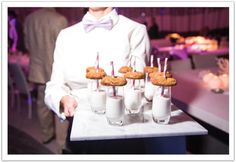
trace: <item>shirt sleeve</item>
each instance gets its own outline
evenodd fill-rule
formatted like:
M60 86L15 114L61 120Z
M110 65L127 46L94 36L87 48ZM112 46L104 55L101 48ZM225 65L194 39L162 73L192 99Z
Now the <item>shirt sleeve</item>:
M147 31L145 26L140 24L139 26L138 26L134 29L130 38L131 52L130 51L131 56L135 57L136 59L136 70L139 71L143 71L144 66L145 67L149 57L150 47L150 42L148 36Z
M53 63L51 79L46 84L45 97L45 101L46 105L56 113L59 117L61 116L60 107L60 101L62 97L66 95L70 95L70 91L68 87L66 85L65 87L63 64L63 54L64 52L62 44L63 44L63 29L59 34L57 38L56 44L54 52L54 63Z

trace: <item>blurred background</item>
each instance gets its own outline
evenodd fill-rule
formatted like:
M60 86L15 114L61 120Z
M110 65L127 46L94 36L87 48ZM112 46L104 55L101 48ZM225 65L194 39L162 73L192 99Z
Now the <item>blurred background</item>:
M202 68L206 69L219 66L217 59L221 58L227 61L223 65L227 67L227 62L229 58L229 8L218 7L216 8L209 7L183 8L180 7L176 8L165 7L161 8L156 7L152 8L146 7L144 8L134 7L115 8L119 13L131 19L146 25L151 44L151 55L154 55L154 60L158 57L162 59L168 57L170 61L168 68L170 71L181 70L192 70ZM37 93L33 85L28 82L29 54L24 44L23 24L26 17L31 13L40 8L34 7L10 7L8 10L8 16L13 16L15 20L15 27L18 36L16 48L12 48L13 38L11 34L9 34L8 45L8 64L20 64L20 71L14 72L10 67L8 79L8 120L9 128L8 132L9 140L9 153L56 153L56 143L52 141L50 144L42 144L40 140L41 138L40 128L36 113L34 109ZM228 132L220 129L208 123L205 123L209 130L209 139L188 139L188 153L192 154L197 153L228 153ZM65 16L68 21L69 26L81 21L88 8L68 7L55 7L56 11ZM23 81L15 80L15 75L22 74L17 78L24 77ZM228 77L228 70L222 68L222 61L220 67ZM204 144L209 145L209 149L203 149ZM22 85L26 85L26 90L22 90ZM9 33L11 32L11 25L9 25ZM197 116L193 116L202 123ZM29 112L32 115L29 120ZM210 143L215 143L215 145L210 145ZM154 65L158 64L154 62Z
M151 19L154 18L159 27L159 34L158 38L164 38L168 33L177 32L182 35L185 36L202 34L203 30L207 28L212 36L228 36L229 20L229 8L220 8L222 7L212 8L205 7L203 8L199 7L195 8L180 8L182 7L175 8L171 8L167 7L163 8L152 8L124 7L122 8L116 8L119 13L141 23L145 23L149 28L151 25ZM87 9L85 8L72 8L74 7L66 8L56 8L57 11L66 17L70 26L80 21ZM18 16L18 20L23 23L26 16L37 9L36 7L32 8L26 8L22 7L18 8L9 8L9 10L14 10L17 16Z

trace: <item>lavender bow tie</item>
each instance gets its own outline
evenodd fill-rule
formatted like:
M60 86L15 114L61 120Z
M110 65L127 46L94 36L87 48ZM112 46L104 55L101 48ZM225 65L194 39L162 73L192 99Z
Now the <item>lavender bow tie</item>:
M84 28L86 32L89 32L94 29L98 27L100 28L104 28L108 30L112 30L111 29L113 25L113 23L111 19L110 18L108 19L103 19L98 21L94 21L86 19L83 20L83 22Z

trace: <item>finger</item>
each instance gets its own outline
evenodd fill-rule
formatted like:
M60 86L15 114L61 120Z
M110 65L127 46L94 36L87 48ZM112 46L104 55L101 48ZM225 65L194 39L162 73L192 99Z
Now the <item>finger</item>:
M65 114L66 118L67 117L71 116L70 115L68 111L63 113Z
M64 113L67 118L69 115L69 110L67 106L65 106L64 109Z
M68 109L69 113L69 114L71 117L74 116L74 108L72 107L70 107L69 111Z

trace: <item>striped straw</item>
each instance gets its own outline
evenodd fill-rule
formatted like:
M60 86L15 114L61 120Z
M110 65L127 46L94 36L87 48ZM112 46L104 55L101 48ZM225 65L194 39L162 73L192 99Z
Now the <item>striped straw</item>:
M165 58L164 67L164 72L163 70L164 74L165 79L166 77L167 64L168 58ZM164 96L164 86L162 86L161 92L161 96Z
M164 96L164 86L162 86L161 89L161 96Z
M99 53L97 51L96 64L96 70L98 73L99 69ZM99 89L99 79L98 81L97 79L96 84L97 92Z
M160 73L161 71L161 67L160 58L157 58L158 63L158 67Z
M134 59L133 66L133 70L135 73L136 69L136 57Z
M151 55L150 62L150 66L153 67L153 55Z
M97 53L96 62L96 68L98 71L99 67L99 53Z
M168 58L165 58L164 69L164 77L166 77L167 64Z
M111 72L111 76L114 77L114 64L112 60L110 63L112 69ZM115 86L112 86L113 92L113 96L116 96L116 93Z
M133 72L136 72L136 57L134 58L133 67ZM133 79L133 85L132 83L134 89L135 87L135 79Z
M112 60L110 63L112 69L111 72L111 76L115 77L114 76L114 64Z

